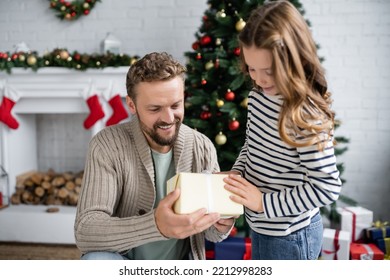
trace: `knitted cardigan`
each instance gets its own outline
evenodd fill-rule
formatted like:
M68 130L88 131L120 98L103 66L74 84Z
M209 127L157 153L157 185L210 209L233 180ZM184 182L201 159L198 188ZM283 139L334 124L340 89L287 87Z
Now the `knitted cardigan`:
M125 253L132 248L151 242L167 239L159 231L156 225L153 206L155 199L155 176L153 162L150 148L140 128L138 119L134 116L130 122L105 128L92 138L89 146L84 173L82 186L79 198L74 229L75 233L76 243L82 253L94 251L107 251ZM215 148L210 140L204 135L182 124L173 150L176 173L183 172L192 172L197 173L207 170L214 172L220 171ZM222 234L213 226L203 232L190 237L191 250L193 259L205 259L205 238L213 242L219 242L226 238L228 234Z

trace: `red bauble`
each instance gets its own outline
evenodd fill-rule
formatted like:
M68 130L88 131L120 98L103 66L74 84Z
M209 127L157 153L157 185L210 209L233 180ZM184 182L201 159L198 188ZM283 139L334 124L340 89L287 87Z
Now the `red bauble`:
M230 90L228 90L225 95L225 99L228 101L233 101L235 99L235 95L234 92L233 92Z
M84 10L83 14L84 12L84 15L87 15L91 12L88 10Z
M235 48L233 52L236 56L240 56L240 51L241 51L239 47Z
M197 53L196 58L198 60L202 59L202 55L199 53Z
M220 64L220 62L218 58L215 60L214 66L215 68L219 68Z
M208 18L205 14L202 18L205 23L208 19Z
M199 49L200 45L198 41L197 41L193 43L192 46L193 50L195 50L195 51Z
M79 61L81 59L81 55L77 53L75 54L74 54L73 58L77 61Z
M210 36L206 35L204 36L200 39L200 43L201 45L205 45L210 44L212 40Z
M200 117L202 120L206 120L210 118L211 116L211 112L207 111L202 111L200 115Z
M15 54L12 54L11 58L12 60L16 60L18 58L18 54L14 53Z
M230 123L229 121L229 129L232 131L237 130L239 128L240 124L237 120L233 119Z
M202 85L206 85L207 84L207 80L203 79L202 78L201 83Z

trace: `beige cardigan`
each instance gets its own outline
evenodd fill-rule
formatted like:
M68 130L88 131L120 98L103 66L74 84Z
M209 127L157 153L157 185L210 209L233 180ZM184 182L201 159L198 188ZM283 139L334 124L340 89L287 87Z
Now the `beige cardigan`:
M93 251L107 251L125 253L132 248L150 242L167 239L158 231L155 221L153 205L155 200L154 169L150 148L140 128L138 119L134 116L130 122L109 127L102 130L91 140L87 157L82 186L78 204L75 225L75 232L76 244L82 253ZM176 172L200 172L207 170L214 172L219 171L215 148L208 137L182 124L174 148L174 157ZM214 226L207 230L190 238L193 259L205 259L205 252L204 237L213 242L220 242L228 236L218 232Z

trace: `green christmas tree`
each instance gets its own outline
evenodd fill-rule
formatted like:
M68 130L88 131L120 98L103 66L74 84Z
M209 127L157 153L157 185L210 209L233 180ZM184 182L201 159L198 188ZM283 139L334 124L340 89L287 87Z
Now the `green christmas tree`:
M236 160L245 140L248 94L253 85L248 75L242 74L239 56L240 52L238 37L238 33L243 29L252 10L268 1L260 0L208 0L208 8L203 15L201 26L195 35L196 39L192 46L193 51L186 52L188 73L186 81L186 112L185 123L203 133L213 141L217 150L219 163L222 171L230 170ZM324 209L329 218L335 216L335 205L330 209ZM303 15L304 11L299 1L290 1ZM244 229L248 233L242 217L238 223L239 228ZM346 152L345 146L339 153ZM346 138L339 138L344 142Z

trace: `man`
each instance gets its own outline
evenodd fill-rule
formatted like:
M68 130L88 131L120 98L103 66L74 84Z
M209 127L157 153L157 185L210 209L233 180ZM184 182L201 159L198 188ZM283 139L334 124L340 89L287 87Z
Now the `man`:
M105 128L91 140L84 173L82 190L80 194L75 225L76 244L83 254L82 259L205 259L204 237L213 242L221 241L227 237L234 223L234 219L220 219L219 213L206 213L206 209L200 209L188 215L178 215L173 212L173 205L180 195L180 190L176 190L166 196L166 181L179 172L201 172L205 170L212 172L219 172L216 151L210 140L205 136L183 124L184 110L184 80L185 68L166 53L150 53L132 65L128 72L126 81L127 93L126 102L133 116L130 122Z

